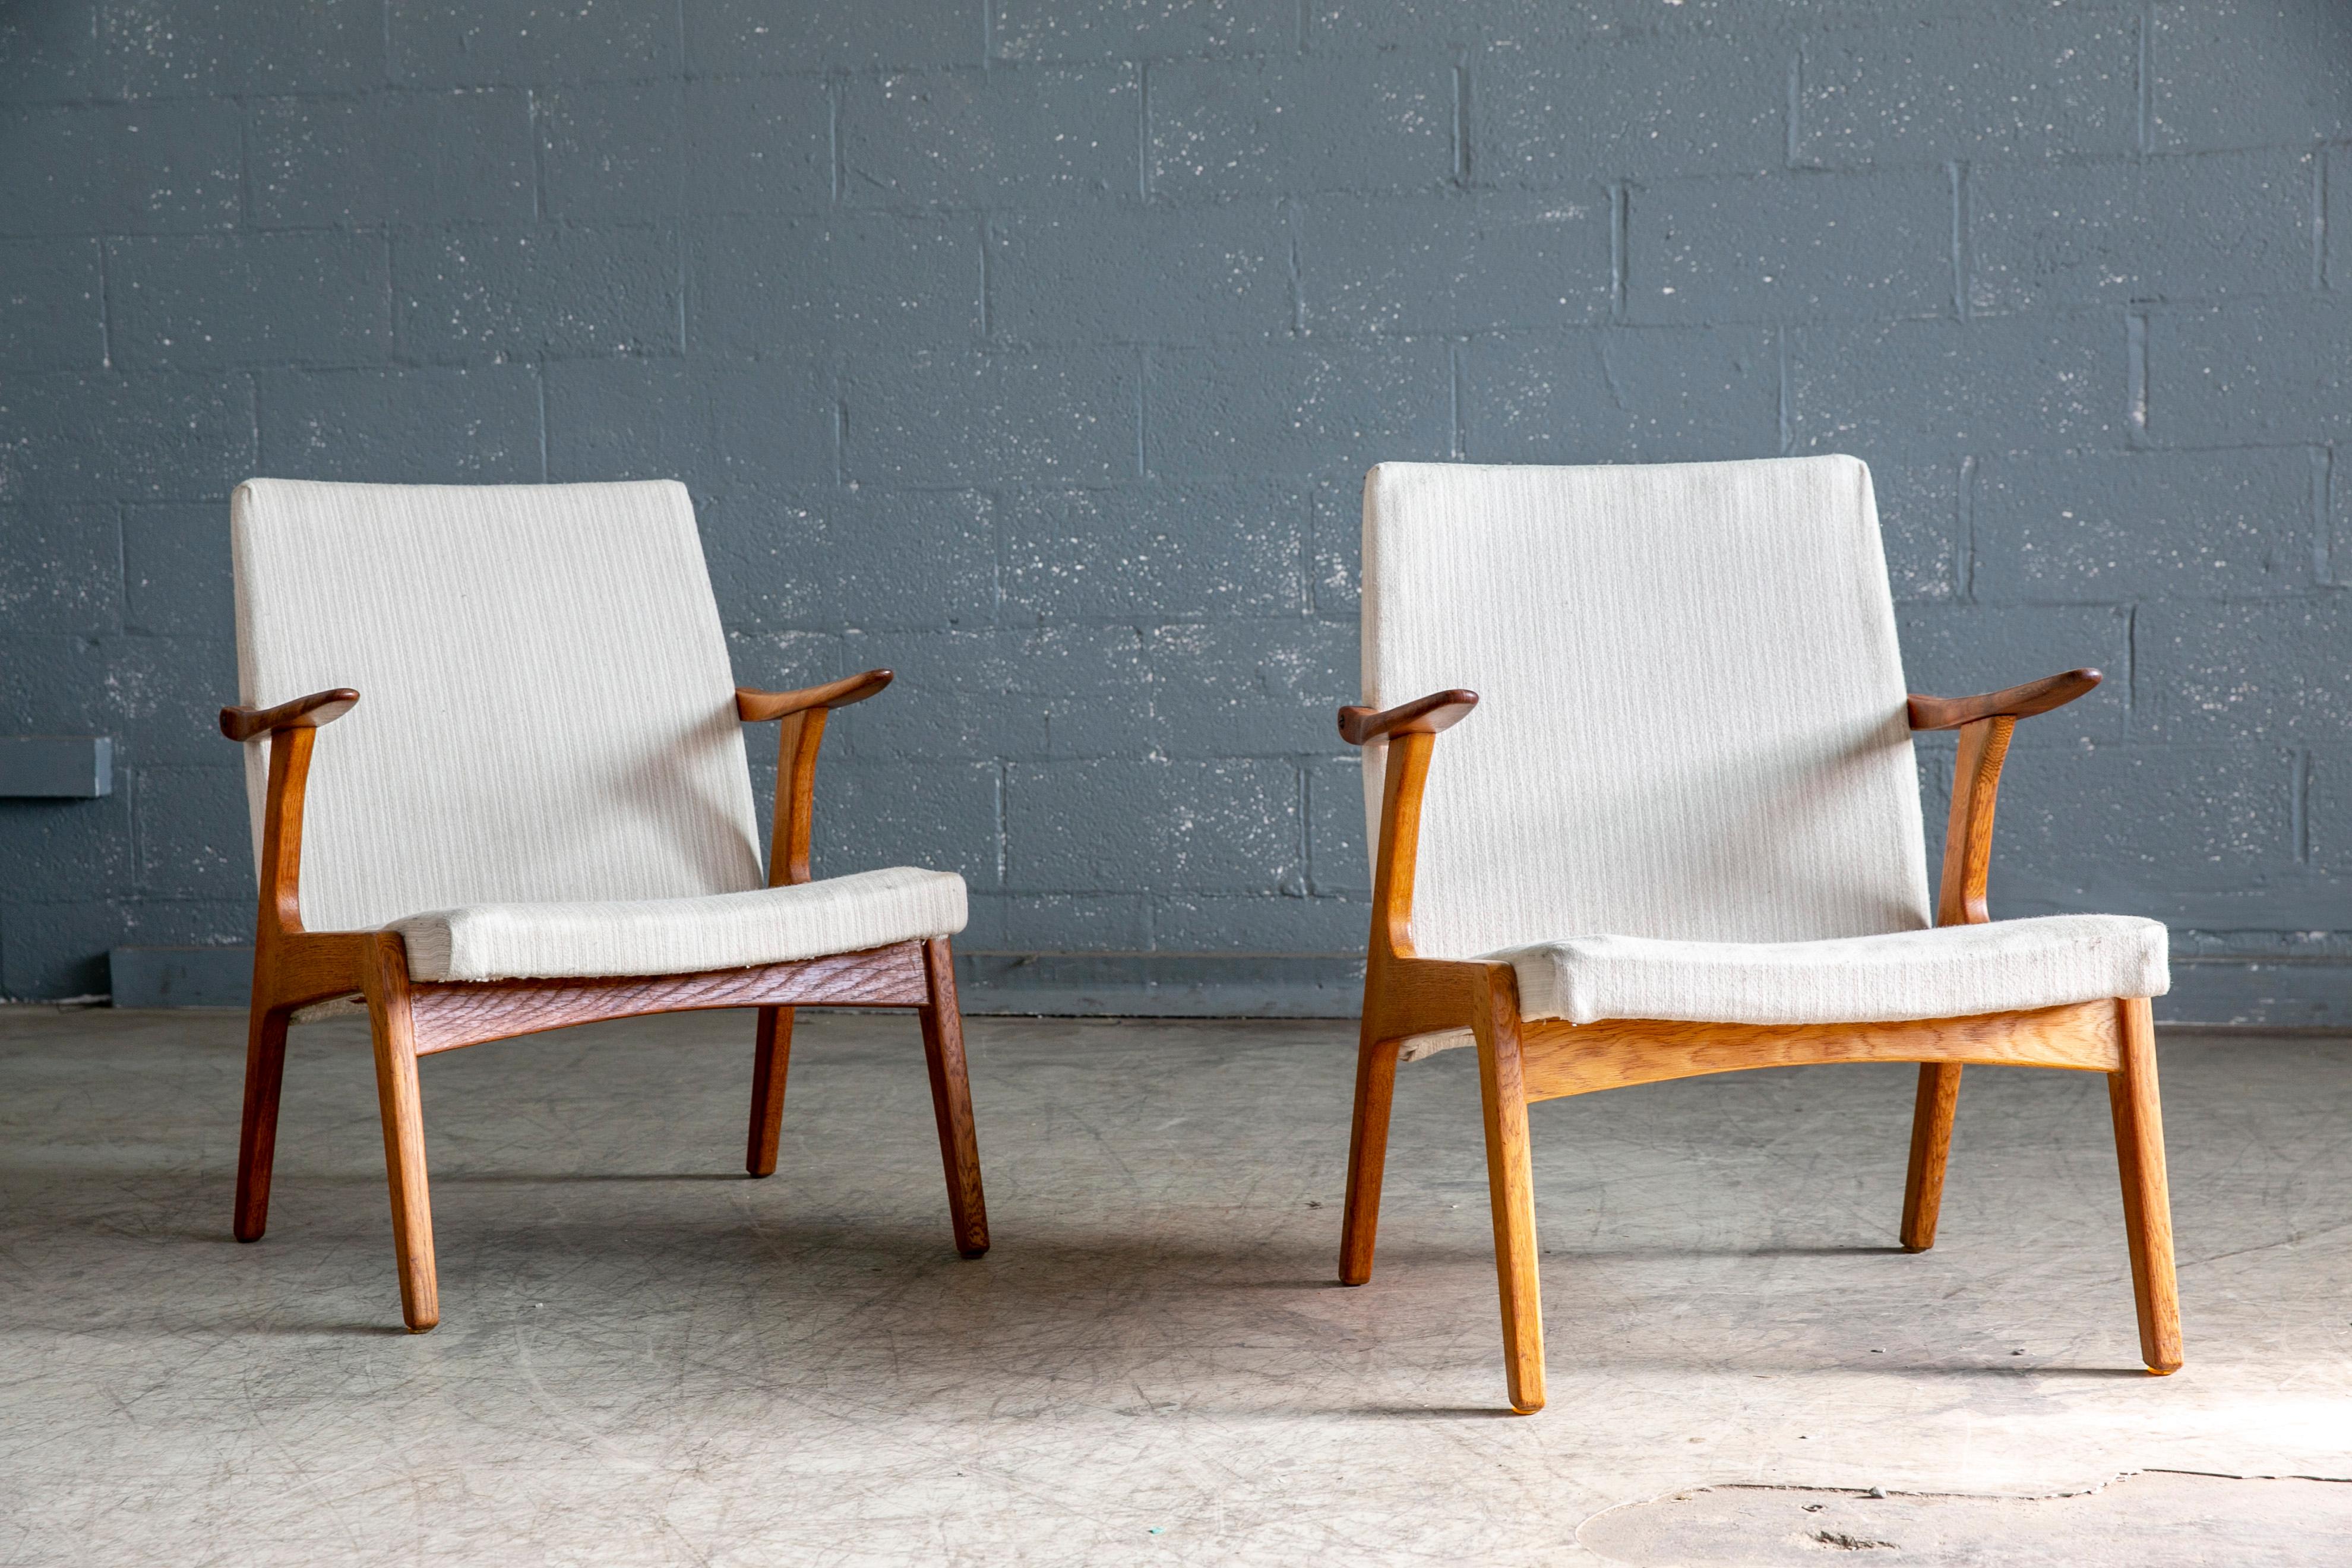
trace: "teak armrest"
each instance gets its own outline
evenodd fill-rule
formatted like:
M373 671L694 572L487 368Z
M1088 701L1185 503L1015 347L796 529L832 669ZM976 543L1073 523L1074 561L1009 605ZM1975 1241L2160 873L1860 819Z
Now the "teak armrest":
M1344 742L1358 746L1391 734L1441 732L1465 718L1480 700L1476 692L1457 689L1435 692L1382 711L1359 706L1342 706L1339 710L1339 732Z
M814 710L831 710L861 701L881 691L895 679L892 670L875 669L815 687L785 692L771 692L740 688L735 689L739 716L742 721L755 722L777 720Z
M218 716L222 733L231 741L244 742L264 734L299 728L315 729L344 715L360 700L360 693L351 689L335 689L309 695L266 710L239 705L222 708Z
M1994 692L1955 700L1912 694L1907 702L1909 723L1914 731L1956 729L1977 721L1998 718L2017 719L2052 710L2082 697L2101 683L2104 675L2096 668L2079 668Z

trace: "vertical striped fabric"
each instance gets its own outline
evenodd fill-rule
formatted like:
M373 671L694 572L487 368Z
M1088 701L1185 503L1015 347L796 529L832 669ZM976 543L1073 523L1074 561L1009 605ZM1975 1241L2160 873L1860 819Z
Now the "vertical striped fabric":
M357 709L320 731L310 776L301 890L305 924L312 930L374 929L404 916L478 903L651 899L740 892L765 884L730 662L686 490L674 482L526 487L397 487L256 479L238 488L232 503L241 700L264 706L336 686L361 691ZM265 802L268 742L254 742L246 757L257 857Z
M1437 743L1423 810L1413 933L1423 956L1464 959L1572 936L1606 934L1721 942L1793 942L1916 930L1931 924L1918 796L1895 626L1867 468L1849 457L1710 464L1567 468L1384 464L1369 475L1364 500L1363 700L1385 707L1446 687L1477 689L1482 705ZM1386 749L1372 746L1365 758L1368 814L1376 821Z

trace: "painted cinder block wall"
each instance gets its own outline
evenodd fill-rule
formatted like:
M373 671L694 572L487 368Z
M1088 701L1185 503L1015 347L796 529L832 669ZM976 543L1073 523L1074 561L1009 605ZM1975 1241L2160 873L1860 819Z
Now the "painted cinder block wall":
M0 993L27 998L102 992L111 945L245 941L253 893L237 759L211 720L234 689L225 497L247 474L488 483L676 475L692 486L742 680L785 685L888 664L901 680L830 734L818 826L820 871L917 860L971 880L974 988L1075 1005L1344 1008L1367 883L1356 765L1333 739L1332 707L1354 696L1360 475L1382 458L1579 463L1853 451L1875 470L1913 684L1963 693L2087 662L2111 674L2094 698L2027 727L2010 767L1994 889L1997 913L2113 909L2171 921L2185 965L2176 1016L2342 1022L2352 1001L2352 557L2336 451L2352 427L2352 8L2330 0L2164 4L1988 0L829 0L818 2L15 0L0 8L0 732L116 736L119 787L101 800L0 803ZM1922 766L1938 836L1949 748L1929 745Z

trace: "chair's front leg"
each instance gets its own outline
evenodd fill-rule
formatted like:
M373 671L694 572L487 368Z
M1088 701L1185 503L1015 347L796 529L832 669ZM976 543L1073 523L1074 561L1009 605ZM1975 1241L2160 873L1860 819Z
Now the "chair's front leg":
M2118 1000L2122 1056L2121 1069L2107 1076L2123 1194L2123 1202L2143 1359L2150 1372L2163 1376L2179 1369L2184 1360L2150 1001L2145 997Z
M291 1013L272 1007L261 976L257 976L248 1026L248 1047L232 1233L239 1242L257 1241L266 1231L285 1050Z
M1344 1286L1368 1283L1372 1268L1395 1079L1402 1040L1365 1039L1360 1045L1346 1189L1339 1278Z
M1960 1063L1927 1063L1920 1065L1900 1237L1903 1247L1913 1253L1927 1250L1934 1245L1962 1072Z
M777 1163L794 1016L793 1007L763 1007L758 1010L754 1070L746 1155L746 1172L754 1178L771 1176Z
M971 1259L984 1255L991 1244L949 938L936 938L923 943L930 1002L919 1010L956 1245L961 1255Z
M390 932L376 935L367 945L363 968L363 988L371 1023L404 1320L410 1331L424 1332L438 1324L437 1287L408 973L403 938Z
M1542 1325L1529 1139L1516 994L1507 984L1489 984L1488 997L1474 1015L1480 1073L1494 1233L1509 1396L1513 1410L1525 1415L1540 1409L1545 1402Z

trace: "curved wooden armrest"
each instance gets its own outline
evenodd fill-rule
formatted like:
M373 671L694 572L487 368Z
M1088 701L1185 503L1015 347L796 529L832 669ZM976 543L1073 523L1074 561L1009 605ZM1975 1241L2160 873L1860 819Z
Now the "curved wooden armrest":
M819 686L786 692L771 692L740 688L735 689L739 717L745 721L767 721L817 709L831 710L861 701L881 691L895 679L892 670L876 669Z
M1382 711L1360 706L1344 706L1338 710L1339 733L1349 744L1360 745L1385 736L1405 733L1438 733L1451 727L1470 712L1480 700L1476 692L1457 689L1439 691Z
M2100 684L2104 678L2096 668L2079 668L1994 692L1959 699L1948 699L1913 694L1907 700L1909 724L1915 731L1955 729L1978 721L1995 718L2017 719L2049 711L2076 700Z
M223 707L218 717L222 733L231 741L243 742L281 731L320 727L347 712L360 700L360 693L348 688L318 692L265 710L244 706Z

